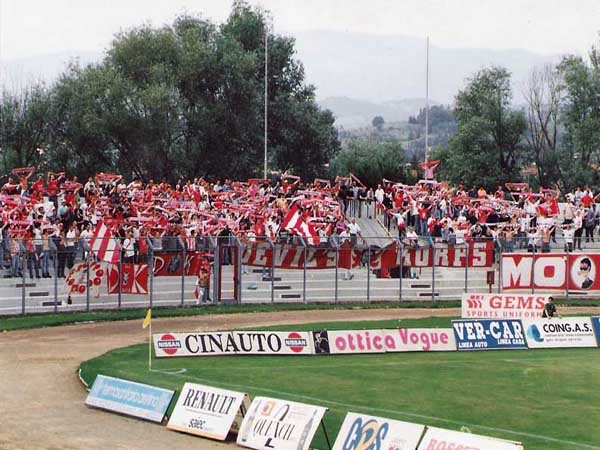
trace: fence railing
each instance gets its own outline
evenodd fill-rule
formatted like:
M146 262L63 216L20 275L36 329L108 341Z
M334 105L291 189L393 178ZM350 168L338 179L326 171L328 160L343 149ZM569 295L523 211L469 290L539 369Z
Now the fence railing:
M439 301L459 299L466 292L510 291L529 292L551 290L565 296L588 296L600 288L596 286L596 274L600 274L600 242L567 240L560 236L548 242L532 237L507 241L480 238L450 246L439 237L425 236L413 242L404 238L334 237L312 246L303 238L290 236L274 241L267 238L242 239L235 236L198 237L192 241L178 237L118 239L100 247L105 262L97 259L87 240L38 240L13 242L5 239L1 244L0 315L9 315L77 310L140 308L151 306L185 306L223 304L301 303Z

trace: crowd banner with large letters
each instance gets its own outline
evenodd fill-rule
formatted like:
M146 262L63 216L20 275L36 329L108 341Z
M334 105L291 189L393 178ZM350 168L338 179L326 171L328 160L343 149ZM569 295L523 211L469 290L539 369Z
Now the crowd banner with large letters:
M333 447L332 450L388 449L401 450L415 450L425 429L425 426L406 422L371 416L349 412L346 416Z
M534 289L548 291L572 291L582 293L600 291L600 281L598 269L600 265L600 254L584 254L580 253L572 254L556 253L535 255L529 254L502 254L502 287L504 291L515 290L529 290Z
M461 268L467 267L484 268L492 267L494 262L494 248L492 242L471 242L464 246L449 246L441 243L435 247L416 248L404 248L401 253L398 243L394 242L383 248L375 251L371 250L371 269L389 269L397 267L401 264L406 267L438 267ZM304 269L304 264L308 270L317 269L331 269L336 267L336 262L339 268L355 268L361 265L363 251L351 247L349 242L342 244L338 251L331 248L310 247L305 251L303 246L283 245L276 245L274 250L269 243L259 242L245 245L242 257L242 264L250 266L283 268L284 269Z
M397 242L391 243L380 251L375 253L371 258L371 268L375 269L399 267L401 262L404 267L434 267L463 268L467 266L475 268L488 268L493 266L494 260L494 247L492 241L480 242L471 242L465 245L453 246L445 244L438 244L422 248L404 248L402 253Z
M454 431L432 427L427 427L425 434L417 450L514 450L523 450L523 445L517 442L504 440L468 433Z
M570 318L524 320L523 324L526 330L527 340L529 348L552 348L585 347L597 347L596 339L592 325L592 320L588 317L568 317Z
M418 352L441 351L456 351L457 349L454 333L452 328L404 328L396 330L384 330L385 352Z
M509 349L528 349L524 328L521 320L488 320L470 320L452 321L458 351L465 351L490 350Z
M249 397L244 393L236 392L193 383L185 383L182 389L177 402L168 423L167 427L174 430L218 440L225 440L230 431L237 432L244 414L250 405Z
M345 330L343 331L328 331L329 345L329 354L345 354L386 353L386 348L384 338L383 330Z
M600 317L593 317L591 318L594 329L597 341L599 348L600 346Z
M482 294L464 293L462 296L462 318L469 319L513 319L540 318L550 295L542 294Z
M98 375L95 380L86 400L86 405L103 409L156 422L161 423L173 398L174 391L163 389L148 385L102 375Z
M277 399L262 397L255 397L247 413L244 418L236 441L238 445L259 450L308 450L310 445L327 409L323 407Z
M206 267L208 263L209 254L200 252L194 252L192 253L186 253L184 259L182 254L172 253L154 254L153 263L153 268L154 276L181 276L184 269L186 276L196 276L202 267Z
M153 339L156 357L201 356L212 356L242 354L249 355L308 355L314 353L313 341L309 332L293 332L232 331L230 332L183 333L168 333L154 334Z
M119 272L119 265L110 265L107 273L108 279L108 294L117 294L120 292L123 294L128 294L143 295L148 294L149 276L149 266L146 264L140 264L122 263L120 275ZM121 279L121 285L119 288L119 274Z

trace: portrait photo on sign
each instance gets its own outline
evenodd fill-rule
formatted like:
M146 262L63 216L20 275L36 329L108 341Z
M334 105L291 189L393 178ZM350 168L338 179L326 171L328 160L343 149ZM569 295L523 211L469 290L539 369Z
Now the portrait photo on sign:
M596 277L596 267L591 257L587 256L583 256L575 259L571 267L571 277L576 287L580 289L587 290L592 288Z

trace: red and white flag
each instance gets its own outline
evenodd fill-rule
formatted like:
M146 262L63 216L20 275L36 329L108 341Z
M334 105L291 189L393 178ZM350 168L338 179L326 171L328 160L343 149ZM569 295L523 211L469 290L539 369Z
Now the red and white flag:
M107 263L91 263L83 262L74 266L69 272L65 280L65 284L69 295L74 294L85 294L88 287L91 295L95 297L99 297L101 287L103 283L104 276L107 270ZM88 267L89 269L89 284L88 281Z
M144 295L148 293L149 275L149 266L146 264L139 264L123 263L121 269L121 293L125 294ZM112 265L108 272L108 294L119 294L119 270L118 265Z
M105 225L103 221L99 221L93 236L90 242L90 246L92 251L99 260L109 262L115 264L119 263L119 257L120 247L117 242L113 237L111 230Z
M318 245L320 242L320 238L314 226L306 220L297 205L293 205L288 212L282 223L282 227L290 232L301 236L307 239L308 243L312 245Z

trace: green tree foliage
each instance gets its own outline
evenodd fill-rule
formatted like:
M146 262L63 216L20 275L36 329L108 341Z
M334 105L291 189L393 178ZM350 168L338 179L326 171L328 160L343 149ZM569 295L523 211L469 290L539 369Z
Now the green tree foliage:
M510 85L510 74L505 68L492 67L481 70L469 80L467 86L457 94L454 111L458 124L458 132L450 141L447 149L438 149L431 158L442 160L440 177L456 184L463 182L469 185L482 185L489 189L495 188L499 184L519 179L518 165L525 152L525 147L522 142L527 123L523 112L511 110L512 91Z
M332 162L330 169L332 177L339 176L348 176L349 173L353 173L364 183L370 186L376 186L384 178L390 179L396 181L407 181L404 175L405 153L400 143L376 143L360 141L351 141L346 148L341 151Z
M375 116L372 120L372 125L377 131L381 132L385 123L385 122L384 118L381 116Z
M45 152L47 143L51 135L51 104L48 89L44 86L37 83L17 92L3 91L0 97L0 147L2 151L2 167L7 171L13 167L40 166Z
M264 139L264 68L267 21L264 11L237 0L227 21L219 26L200 18L184 15L177 18L172 25L156 28L145 26L117 34L102 63L81 68L73 65L62 76L52 92L56 135L51 147L53 164L84 176L100 171L117 171L131 177L175 180L180 177L228 177L242 179L262 174ZM314 87L305 83L303 65L295 58L294 39L268 32L268 131L269 167L292 172L305 178L323 175L325 165L340 148L332 113L318 109L314 97Z
M563 189L572 189L578 185L597 183L598 179L596 170L591 166L600 162L600 51L594 46L590 52L590 65L586 64L582 58L573 56L565 57L558 67L563 79L564 103L562 110L562 120L565 130L561 148L560 168L562 173L561 182Z

